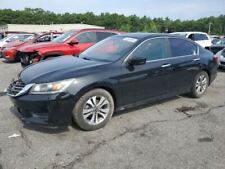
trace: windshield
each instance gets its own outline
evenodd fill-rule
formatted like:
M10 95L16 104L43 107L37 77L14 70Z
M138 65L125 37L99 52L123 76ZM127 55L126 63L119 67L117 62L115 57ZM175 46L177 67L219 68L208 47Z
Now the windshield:
M7 36L2 39L1 41L6 41L12 37L16 35L13 34L11 34Z
M31 38L35 35L31 34L16 34L8 36L1 40L7 42L12 42L17 40L22 41L23 41L28 38Z
M217 45L225 45L225 38L222 39L216 42Z
M30 40L34 38L36 36L34 34L29 36L23 40L21 40L25 42Z
M103 61L112 62L117 60L123 56L135 45L138 40L134 38L121 36L113 36L104 40L89 48L85 51L82 53L81 53L79 57L85 59L90 60L94 60Z
M68 31L59 36L53 40L51 41L54 42L59 43L63 43L64 42L76 33L76 31L72 30L70 31Z

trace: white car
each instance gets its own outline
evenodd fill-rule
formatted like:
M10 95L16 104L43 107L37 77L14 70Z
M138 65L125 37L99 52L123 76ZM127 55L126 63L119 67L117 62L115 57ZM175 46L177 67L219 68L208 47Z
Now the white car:
M6 37L0 40L0 48L1 48L8 43L11 42L18 40L23 41L25 39L26 39L30 37L31 39L34 35L35 34L13 34L9 35Z
M207 33L201 32L175 32L170 34L176 35L180 35L190 39L194 41L200 45L204 48L209 48L212 44L211 39Z

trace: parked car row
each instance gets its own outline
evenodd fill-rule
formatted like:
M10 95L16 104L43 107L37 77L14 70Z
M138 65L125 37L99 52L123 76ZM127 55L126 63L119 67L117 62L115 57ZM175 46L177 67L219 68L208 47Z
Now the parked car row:
M23 33L25 34L19 33L21 34L10 34L4 38L0 40L0 56L2 56L2 52L4 49L6 44L17 41L23 41L31 39L35 36L34 35L33 33Z
M42 42L47 42L51 41L63 33L59 32L49 32L47 33L40 33L33 36L25 39L23 40L18 41L14 41L3 46L2 51L1 50L2 55L6 60L15 62L16 61L20 61L20 57L18 55L19 49L23 47L28 46L32 44L36 44Z
M51 32L33 35L31 33L32 37L25 38L16 40L6 41L12 37L19 36L20 35L10 35L4 38L0 42L4 43L4 46L2 45L0 52L3 58L9 61L20 61L22 66L24 67L36 62L54 57L65 55L78 55L86 49L96 43L108 37L113 35L120 34L120 32L111 30L99 29L82 29L80 30L71 30L64 33L58 32ZM26 36L23 34L19 34L22 36Z
M57 127L68 126L74 121L82 130L95 130L105 126L112 116L115 111L122 110L135 106L181 94L188 93L197 98L203 95L216 77L219 64L219 57L193 41L185 37L168 34L134 33L123 34L115 31L86 29L88 30L74 30L66 32L49 43L33 44L29 46L25 46L18 50L18 54L23 64L28 65L40 61L39 63L28 66L19 73L18 79L12 81L7 90L7 93L15 106L18 110L18 114L25 124L34 124L43 126ZM54 58L59 55L70 55L67 57L63 57ZM45 60L50 55L51 59Z

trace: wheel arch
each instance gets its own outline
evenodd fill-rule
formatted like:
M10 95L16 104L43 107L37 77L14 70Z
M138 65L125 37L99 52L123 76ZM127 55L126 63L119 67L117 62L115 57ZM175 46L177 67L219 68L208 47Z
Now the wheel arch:
M204 70L207 74L209 78L209 86L211 83L211 74L209 70L207 69L202 69L203 72Z
M90 85L80 90L76 95L77 95L76 100L78 100L81 96L90 91L96 89L102 89L107 91L108 92L109 92L113 99L115 108L117 107L118 103L118 98L116 93L112 86L108 84L107 85L105 84L93 84L95 85Z

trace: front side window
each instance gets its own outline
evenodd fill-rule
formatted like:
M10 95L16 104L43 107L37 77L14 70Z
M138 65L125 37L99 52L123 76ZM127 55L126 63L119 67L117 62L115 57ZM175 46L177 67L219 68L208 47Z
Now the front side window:
M159 39L155 39L149 40L145 42L140 46L133 52L131 57L134 59L140 58L146 58L147 61L157 60L166 58L167 56L167 42L165 38L157 38Z
M187 37L190 39L194 41L195 39L194 34L191 34Z
M94 32L84 32L86 33L82 33L75 37L76 40L80 43L96 43L97 42L96 33Z
M170 47L171 49L171 53L172 57L184 56L189 55L196 55L198 50L198 49L197 45L194 44L184 39L174 38L169 38Z

